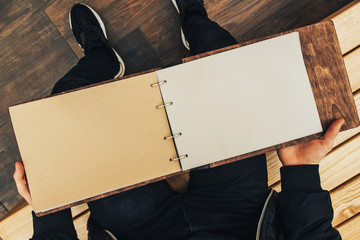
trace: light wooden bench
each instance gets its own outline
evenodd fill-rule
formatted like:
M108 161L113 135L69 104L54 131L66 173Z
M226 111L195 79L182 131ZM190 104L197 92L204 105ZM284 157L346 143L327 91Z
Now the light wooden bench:
M343 239L360 239L360 200L360 127L340 133L335 142L335 147L323 160L320 165L320 169L322 178L322 185L324 189L330 190L334 211L334 218L333 225L341 232ZM330 19L334 22L344 58L356 104L360 116L360 72L360 0L351 3L330 16L326 20ZM27 205L14 213L0 222L0 236L6 240L31 238L32 234L32 227L31 208ZM79 239L87 239L87 234L86 225L89 213L86 203L72 208L72 213L75 227L77 231ZM266 154L268 163L269 185L279 191L281 190L280 179L280 170L281 164L275 151ZM180 192L185 191L188 175L167 179L172 187Z

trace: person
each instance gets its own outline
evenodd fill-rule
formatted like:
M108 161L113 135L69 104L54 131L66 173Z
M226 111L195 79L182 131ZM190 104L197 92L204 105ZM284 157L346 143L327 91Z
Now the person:
M214 168L190 171L187 193L176 193L164 180L88 203L90 214L87 224L89 239L234 239L267 239L303 240L320 239L341 239L340 234L332 226L333 211L329 192L321 188L319 172L319 162L332 148L334 140L345 120L339 119L332 123L322 138L279 149L278 154L282 163L281 172L282 191L278 193L268 188L266 158L264 154ZM124 74L125 66L120 57L107 41L105 27L98 14L86 4L75 4L70 11L70 25L77 41L84 50L85 56L79 60L77 65L55 84L52 94L61 92L110 79ZM235 44L236 40L225 30L209 19L202 0L171 0L180 14L182 38L184 45L189 48L193 55ZM41 217L36 217L33 211L33 223L34 231L32 239L78 239L73 225L70 208ZM31 206L31 198L27 185L23 166L21 162L16 162L14 177L19 192Z

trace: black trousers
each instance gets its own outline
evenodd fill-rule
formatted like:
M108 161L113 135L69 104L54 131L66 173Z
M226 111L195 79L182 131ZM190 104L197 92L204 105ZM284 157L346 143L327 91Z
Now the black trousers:
M120 239L186 239L192 237L198 239L255 239L257 224L268 193L266 159L264 154L251 158L211 169L191 171L187 194L179 194L172 190L165 181L158 182L102 199L88 203L91 213L91 218L102 228L110 231ZM111 64L110 57L100 50L82 58L77 65L55 84L52 92L53 94L113 78L118 69ZM236 40L224 29L204 16L195 14L186 18L183 27L185 35L190 45L192 54L197 54L235 44Z

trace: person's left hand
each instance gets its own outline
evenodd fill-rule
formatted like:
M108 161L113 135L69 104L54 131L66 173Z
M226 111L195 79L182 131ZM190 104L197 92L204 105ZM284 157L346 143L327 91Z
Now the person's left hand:
M331 124L322 138L290 146L283 148L277 150L277 153L283 166L298 165L304 165L319 164L322 159L327 153L331 151L336 137L345 121L344 119L338 119Z
M15 181L17 188L19 194L32 206L32 201L30 193L28 187L25 175L25 171L22 162L17 161L16 163L15 161L15 171L13 177Z

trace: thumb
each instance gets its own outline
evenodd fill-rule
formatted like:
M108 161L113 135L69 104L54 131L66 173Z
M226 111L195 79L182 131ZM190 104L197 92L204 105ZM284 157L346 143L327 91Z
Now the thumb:
M345 120L343 119L339 119L335 121L331 123L331 124L322 138L321 141L327 146L331 149L333 145L334 141L340 130L342 126L345 122Z
M13 176L15 180L16 180L23 183L25 182L26 183L25 177L25 173L23 164L21 162L17 161L16 163L15 161L15 172Z

